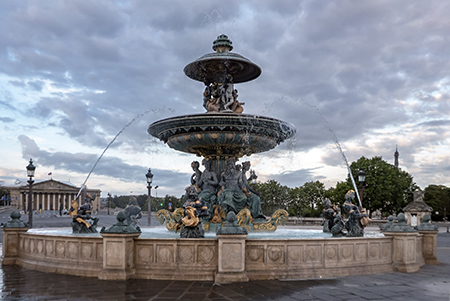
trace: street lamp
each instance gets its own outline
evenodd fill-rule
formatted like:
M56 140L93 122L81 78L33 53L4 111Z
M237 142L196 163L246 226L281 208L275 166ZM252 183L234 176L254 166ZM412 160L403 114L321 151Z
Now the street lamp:
M34 177L36 168L33 164L32 160L30 157L29 165L26 167L27 171L27 175L29 178L28 182L29 186L28 201L28 220L29 228L32 228L32 224L33 214L32 209L33 211L32 204L32 184L35 182L31 179Z
M107 214L110 215L110 204L111 194L110 193L106 194L108 195L108 202L107 206L108 204L108 209Z
M362 205L363 196L363 192L365 180L366 173L365 172L363 169L360 169L358 174L359 188L359 194L361 203ZM359 209L362 210L362 208Z
M151 172L151 168L149 168L147 173L146 176L147 180L148 198L148 225L150 228L151 224L151 190L152 186L151 186L153 178L153 174Z
M155 192L155 196L157 204L158 202L157 189L159 188L158 184L157 186L154 186ZM156 212L156 209L155 210Z

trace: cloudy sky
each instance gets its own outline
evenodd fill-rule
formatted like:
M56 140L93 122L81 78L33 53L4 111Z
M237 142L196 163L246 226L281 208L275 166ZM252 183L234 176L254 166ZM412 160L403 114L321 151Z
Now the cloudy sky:
M172 150L147 133L148 125L162 118L204 112L202 105L203 84L190 79L183 74L184 65L211 51L212 42L221 34L227 34L233 43L234 51L257 63L263 71L259 79L236 85L246 113L274 117L295 124L297 135L274 150L249 157L261 181L275 179L293 188L311 180L321 180L328 188L345 179L347 170L335 143L335 135L350 163L361 157L381 156L390 164L397 144L400 155L400 167L413 175L416 183L423 188L431 184L450 185L450 38L450 1L344 1L109 1L0 1L0 145L0 184L7 185L26 178L25 168L30 158L35 161L37 181L49 179L48 172L55 179L81 185L105 148L122 129L127 126L106 152L87 182L88 187L115 194L146 193L145 173L151 166L160 197L166 194L180 196L191 175L190 162L200 158Z

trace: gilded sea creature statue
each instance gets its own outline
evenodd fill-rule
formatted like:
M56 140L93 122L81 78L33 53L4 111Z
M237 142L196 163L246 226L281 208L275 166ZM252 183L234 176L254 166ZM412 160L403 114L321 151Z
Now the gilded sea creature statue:
M89 193L86 193L85 204L79 207L76 200L72 201L71 207L68 213L72 218L72 223L73 233L96 233L98 232L96 228L99 219L92 217L92 206L91 202L96 198L95 193L92 197ZM88 222L92 219L92 223Z
M282 209L278 209L273 213L268 221L264 222L255 222L252 217L249 208L245 208L239 212L237 216L239 226L246 229L250 232L274 232L280 224L283 225L285 224L289 216L286 210Z
M197 192L197 186L190 186L187 190L187 201L183 204L184 212L183 217L178 222L176 226L175 231L176 233L180 229L180 238L204 238L204 231L202 222L203 218L208 215L208 209L204 201L199 198Z
M156 214L157 219L161 225L165 222L166 224L166 228L170 231L175 231L175 230L177 223L176 221L181 219L184 213L184 209L182 208L178 208L172 213L168 211L169 210L163 209L159 210Z

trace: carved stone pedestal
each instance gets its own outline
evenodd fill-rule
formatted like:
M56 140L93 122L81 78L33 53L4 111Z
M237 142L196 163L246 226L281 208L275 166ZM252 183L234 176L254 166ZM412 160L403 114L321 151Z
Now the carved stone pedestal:
M125 234L109 233L101 233L103 240L103 269L97 277L102 280L125 280L131 278L135 272L134 249L134 238L139 237L140 233L129 233Z
M424 259L426 264L436 265L439 263L436 256L437 246L437 235L438 231L426 230L419 230L419 233L423 235L422 240L422 251Z
M245 233L240 235L217 235L218 239L218 271L215 276L215 283L240 282L248 282L249 280L245 271L245 243L247 236Z
M393 253L392 258L394 270L404 273L410 273L418 271L425 263L422 253L422 235L417 232L382 232L386 237L393 236Z
M3 243L2 248L3 254L1 263L4 265L14 265L19 254L19 234L27 232L29 228L2 228L3 236Z

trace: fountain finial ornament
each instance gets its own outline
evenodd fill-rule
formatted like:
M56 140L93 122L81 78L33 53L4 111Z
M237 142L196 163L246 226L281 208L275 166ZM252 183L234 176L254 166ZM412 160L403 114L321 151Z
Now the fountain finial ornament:
M129 233L141 233L141 230L139 226L133 227L131 226L126 224L125 221L127 217L126 213L124 211L120 211L117 215L116 218L118 222L109 228L103 227L102 228L100 232L103 233L128 234Z
M28 223L25 222L20 219L21 217L20 211L19 210L15 210L10 213L11 220L5 223L1 223L1 226L4 228L24 228L28 227Z
M217 37L217 39L213 42L213 46L212 49L218 53L228 52L232 50L233 48L232 43L233 42L229 40L227 35L223 34L222 34Z

